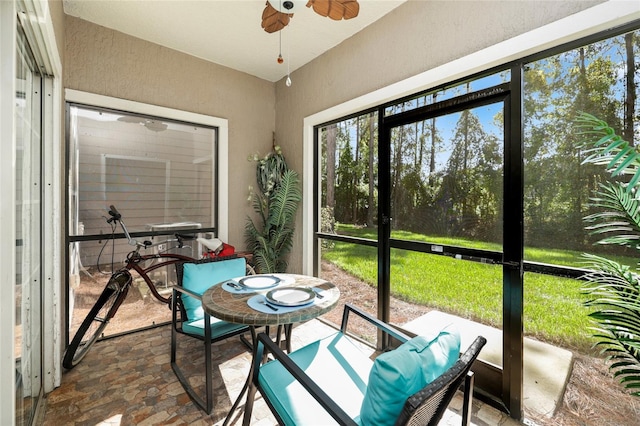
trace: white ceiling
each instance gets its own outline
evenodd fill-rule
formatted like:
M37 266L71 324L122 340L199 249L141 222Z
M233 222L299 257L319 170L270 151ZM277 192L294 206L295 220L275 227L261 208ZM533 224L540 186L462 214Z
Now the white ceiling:
M359 0L360 8L359 17L346 21L335 21L317 14L310 8L305 7L307 0L296 0L295 13L288 27L282 31L282 54L285 64L277 64L280 33L267 34L261 27L261 18L266 0L63 0L65 13L121 32L271 81L277 81L287 75L287 64L292 72L353 35L402 4L405 0Z

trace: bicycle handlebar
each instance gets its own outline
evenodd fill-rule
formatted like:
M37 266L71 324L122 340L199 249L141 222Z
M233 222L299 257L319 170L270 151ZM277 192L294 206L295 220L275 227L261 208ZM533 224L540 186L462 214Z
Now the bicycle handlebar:
M114 221L118 221L121 219L121 215L118 211L114 206L115 205L110 205L110 210L109 208L108 212L111 217L111 218L106 221L109 223L110 223Z
M141 243L131 237L131 236L127 229L125 223L121 220L122 216L115 207L114 205L110 205L108 212L108 214L112 217L107 220L107 224L115 221L119 223L128 242L128 244L134 246L138 248L145 248L151 246L153 242L145 240L145 241Z

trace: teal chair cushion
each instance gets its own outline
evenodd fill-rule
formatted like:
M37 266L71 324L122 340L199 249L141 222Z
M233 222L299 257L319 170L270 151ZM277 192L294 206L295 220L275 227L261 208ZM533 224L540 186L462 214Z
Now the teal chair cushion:
M243 257L238 258L202 263L183 263L183 270L182 287L195 293L200 295L213 285L222 281L241 276L246 275L246 263ZM204 314L200 300L183 293L182 298L183 303L189 322L203 318Z
M223 321L214 317L210 317L211 338L214 340L221 336L242 328L247 327L242 324L236 324ZM198 335L204 337L204 318L182 323L182 331L194 335Z
M391 425L395 423L408 397L420 390L442 374L456 362L460 354L460 336L456 328L451 325L432 336L420 336L413 338L394 350L380 355L376 359L369 375L369 384L363 399L360 415L361 425Z
M290 353L290 358L351 417L357 422L368 379L369 372L373 363L369 358L369 353L339 332ZM308 392L293 377L278 361L271 361L261 367L258 378L266 399L273 403L274 409L282 418L285 425L320 425L335 424L334 420Z

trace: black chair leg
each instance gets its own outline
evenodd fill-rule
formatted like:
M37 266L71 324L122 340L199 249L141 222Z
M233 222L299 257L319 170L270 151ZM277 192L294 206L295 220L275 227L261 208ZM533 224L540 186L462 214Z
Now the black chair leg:
M257 346L257 335L255 327L250 327L253 351L252 352L252 358L250 371L247 379L236 400L229 411L229 412L223 423L223 426L227 426L232 419L234 414L238 407L246 391L247 396L244 413L243 424L250 421L253 404L253 399L255 396L255 390L251 392L252 385L253 361L255 359ZM247 417L247 410L249 414Z
M470 426L471 422L472 398L473 394L474 380L474 373L470 370L465 377L463 399L462 426Z
M210 339L211 333L209 327L209 339L205 341L205 366L206 374L205 383L206 393L205 400L202 400L191 386L177 363L177 332L175 328L177 321L177 313L174 306L172 316L171 344L170 365L178 380L194 403L202 409L208 414L211 414L213 407L213 394L212 389L213 387L211 373L212 369L211 362L211 348ZM176 300L174 290L174 301ZM207 341L210 341L207 347Z
M212 366L211 328L210 327L211 323L210 314L205 313L204 319L205 333L204 345L205 353L205 370L206 378L205 376L206 396L206 412L211 413L213 409L213 389Z
M209 391L206 396L206 401L201 398L196 392L190 384L188 379L182 372L175 359L171 361L171 367L175 374L179 382L181 383L187 394L194 403L208 414L211 414L213 406L212 394L213 393ZM209 383L204 384L208 389ZM212 367L208 367L210 371ZM208 379L205 379L205 383Z

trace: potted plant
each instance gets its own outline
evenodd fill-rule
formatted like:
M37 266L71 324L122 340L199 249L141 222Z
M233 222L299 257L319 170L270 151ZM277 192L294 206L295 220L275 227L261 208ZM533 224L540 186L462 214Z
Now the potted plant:
M584 218L590 224L586 227L592 234L600 236L599 244L613 244L640 250L640 151L617 135L605 122L589 114L582 113L576 121L581 135L586 139L582 145L588 156L584 163L604 166L612 178L600 184L590 201L590 205L598 211ZM640 280L635 268L599 256L584 254L590 271L584 277L587 281L584 291L589 298L585 305L593 310L589 315L595 321L594 336L597 340L596 345L606 357L613 375L634 395L640 396Z
M256 225L251 217L247 218L245 229L245 237L248 249L253 253L253 261L258 273L268 273L285 272L288 265L287 257L291 250L297 209L302 197L298 175L295 171L289 169L279 146L274 146L274 150L261 159L255 154L248 159L256 162L256 177L258 190L254 193L250 187L251 193L249 199L253 201L253 207L258 216L259 221Z

